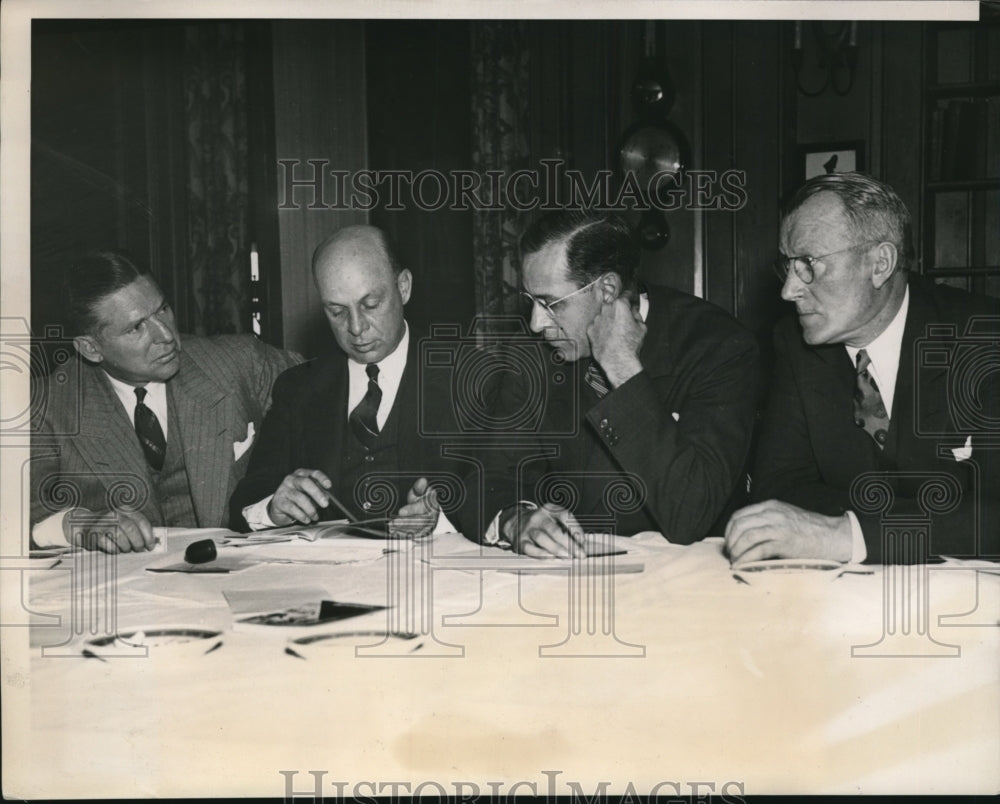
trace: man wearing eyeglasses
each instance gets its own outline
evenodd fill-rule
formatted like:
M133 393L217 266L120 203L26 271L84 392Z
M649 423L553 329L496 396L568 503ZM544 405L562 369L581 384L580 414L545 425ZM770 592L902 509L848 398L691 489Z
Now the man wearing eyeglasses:
M735 513L726 528L726 547L734 563L771 558L819 558L839 561L909 563L927 556L887 554L882 539L881 508L870 495L892 497L889 515L927 518L930 508L952 510L933 519L931 553L955 555L997 554L999 480L996 451L983 440L1000 425L996 339L997 303L908 274L913 258L909 211L891 187L861 173L816 176L799 189L784 212L780 230L782 298L795 304L796 315L780 322L775 331L776 365L754 465L753 497L761 501ZM994 316L992 346L965 335L974 316ZM967 358L969 386L959 389L962 354ZM935 338L928 326L946 325L950 334ZM945 359L923 360L921 349ZM945 496L933 503L927 495Z
M688 544L705 536L741 486L758 393L758 349L754 337L722 309L674 289L638 286L639 247L627 223L619 216L560 211L542 217L524 233L520 244L523 288L532 306L529 327L559 354L545 390L534 392L545 413L536 430L539 450L525 463L513 454L487 474L487 510L502 511L484 535L486 543L507 542L514 550L533 556L579 556L586 553L584 532L612 521L616 533L629 535L646 530L659 531L672 542ZM512 376L499 393L498 411L523 409L527 389Z

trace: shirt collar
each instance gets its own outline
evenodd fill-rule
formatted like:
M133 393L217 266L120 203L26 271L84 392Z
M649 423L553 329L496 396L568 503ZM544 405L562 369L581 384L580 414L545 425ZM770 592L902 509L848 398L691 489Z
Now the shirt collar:
M145 388L147 392L145 403L149 406L150 400L165 399L166 387L165 382L154 381L141 385L135 386L118 379L105 372L105 374L117 396L122 400L127 409L131 412L135 405L137 400L135 392L136 388Z
M904 293L904 297L899 309L890 323L874 340L864 347L858 347L845 346L852 363L856 364L857 355L860 350L864 348L875 367L877 371L884 375L887 367L892 366L898 367L909 302L909 289L908 284ZM890 372L895 375L895 371Z
M404 333L397 347L388 355L377 363L379 369L380 385L384 377L400 377L404 371L408 352L409 336L408 323L404 319ZM367 364L348 358L348 366L351 374L365 374Z

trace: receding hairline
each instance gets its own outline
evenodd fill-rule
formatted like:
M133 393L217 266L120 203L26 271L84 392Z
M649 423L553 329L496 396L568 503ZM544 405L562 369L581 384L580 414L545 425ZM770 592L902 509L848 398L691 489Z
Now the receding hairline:
M379 228L367 225L356 225L343 228L333 233L320 243L313 252L312 269L314 277L321 267L328 267L331 258L340 252L345 256L377 253L389 267L393 274L398 274L401 269L395 259L390 248L386 234Z

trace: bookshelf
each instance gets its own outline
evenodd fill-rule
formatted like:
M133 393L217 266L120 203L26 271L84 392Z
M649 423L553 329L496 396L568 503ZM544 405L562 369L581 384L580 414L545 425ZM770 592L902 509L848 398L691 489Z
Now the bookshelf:
M924 155L920 228L923 273L976 292L1000 296L1000 15L981 5L983 16L979 22L926 24L924 39Z

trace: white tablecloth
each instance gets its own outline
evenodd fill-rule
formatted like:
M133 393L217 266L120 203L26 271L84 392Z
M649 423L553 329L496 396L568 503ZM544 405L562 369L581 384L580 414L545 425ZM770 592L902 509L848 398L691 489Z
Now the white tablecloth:
M1000 782L1000 577L956 565L924 569L878 568L872 576L815 572L735 580L717 539L681 548L649 533L630 540L628 555L605 559L642 572L516 574L503 569L512 557L492 548L480 550L456 534L404 551L343 564L259 563L230 574L155 574L143 567L180 555L188 541L218 532L171 532L166 555L68 555L54 568L31 573L30 604L37 625L31 629L27 719L18 724L20 760L7 792L52 796L280 795L312 792L317 781L324 795L555 793L741 794L823 792L998 792ZM286 635L235 630L223 590L314 587L339 601L394 605L393 609L343 621L330 630L363 634L289 652ZM222 645L206 654L186 646L150 650L146 656L82 657L92 624L98 635L171 625L220 631ZM329 544L270 545L271 557L333 558ZM387 626L419 635L385 642L373 635ZM268 548L244 548L256 562ZM60 616L59 624L44 626L45 614Z

